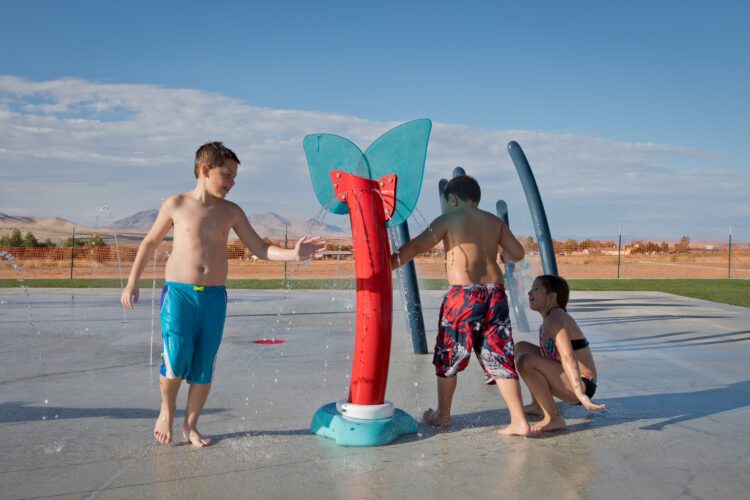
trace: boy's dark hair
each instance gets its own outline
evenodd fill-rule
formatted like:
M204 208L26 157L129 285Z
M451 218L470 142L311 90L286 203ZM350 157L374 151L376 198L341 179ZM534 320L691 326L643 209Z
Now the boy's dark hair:
M457 176L451 179L446 185L443 194L444 198L448 201L448 197L451 193L463 201L472 201L479 203L481 196L481 191L478 182L473 177L466 175L462 176Z
M542 275L537 277L541 286L549 293L553 292L557 294L557 304L565 311L569 299L570 291L567 281L563 277L552 275Z
M209 169L222 166L227 159L236 162L239 166L240 162L237 156L233 151L226 147L219 141L215 141L204 144L196 151L195 160L194 173L197 180L201 165L206 164Z

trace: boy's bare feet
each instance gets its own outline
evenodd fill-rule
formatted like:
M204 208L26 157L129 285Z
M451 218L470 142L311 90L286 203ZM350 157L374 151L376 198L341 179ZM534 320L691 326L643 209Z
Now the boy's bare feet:
M423 414L423 421L427 423L432 426L442 428L449 428L451 425L451 419L450 415L442 415L436 411L430 408Z
M531 403L522 407L525 414L540 417L544 415L544 414L541 408L535 403Z
M508 436L509 435L526 436L533 432L532 429L526 421L513 423L513 422L507 426L502 428L498 431L499 434Z
M156 440L161 444L168 444L172 442L172 427L174 416L174 412L163 406L157 419L153 433Z
M564 430L567 428L566 424L564 420L561 416L556 416L558 417L548 418L531 427L532 432L547 432L560 430Z
M195 429L191 429L187 427L183 427L183 435L184 439L188 441L195 446L201 448L208 446L213 442L211 438L204 437Z

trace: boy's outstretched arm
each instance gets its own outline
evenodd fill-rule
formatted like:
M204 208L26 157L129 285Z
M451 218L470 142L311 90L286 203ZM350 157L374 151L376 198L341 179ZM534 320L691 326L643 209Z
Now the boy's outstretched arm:
M321 241L319 237L310 238L304 237L297 241L296 246L292 249L286 249L273 245L267 244L257 233L252 227L246 215L242 209L237 207L238 212L237 217L237 222L234 224L233 229L239 238L250 250L253 254L262 259L276 261L283 261L306 260L312 258L316 252L324 247L326 241Z
M140 245L129 276L127 284L123 291L121 298L121 304L127 309L132 310L139 297L139 279L148 261L153 255L157 248L171 228L173 224L172 214L177 202L177 196L172 196L164 202L154 223Z
M396 252L392 253L390 259L391 265L391 269L396 269L410 261L418 255L431 249L444 239L447 229L447 213L434 220L426 230L400 247Z
M516 238L513 234L508 225L501 220L500 222L501 226L501 232L499 244L503 250L501 256L504 262L510 261L511 262L517 262L524 258L525 254L525 250L521 243Z

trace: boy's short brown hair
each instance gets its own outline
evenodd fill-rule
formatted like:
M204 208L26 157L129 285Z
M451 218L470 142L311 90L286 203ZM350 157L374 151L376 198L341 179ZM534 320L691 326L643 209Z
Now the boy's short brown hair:
M206 164L209 169L222 166L227 159L236 162L239 166L240 162L237 156L233 151L226 147L219 141L215 141L204 144L196 151L194 171L195 177L198 178L201 165Z
M479 204L481 196L481 191L478 182L473 177L466 175L463 176L457 176L451 179L446 185L443 195L446 200L448 200L448 195L453 194L463 201L471 200Z

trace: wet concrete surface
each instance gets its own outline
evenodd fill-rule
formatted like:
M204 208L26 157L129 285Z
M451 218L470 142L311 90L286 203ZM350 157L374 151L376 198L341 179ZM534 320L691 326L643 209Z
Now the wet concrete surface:
M150 436L159 407L158 374L160 339L158 316L152 324L151 290L142 291L141 303L124 317L116 290L0 289L0 498L568 498L573 499L750 498L750 369L750 310L653 292L574 292L570 310L590 340L599 368L599 389L594 399L608 404L607 412L597 413L559 403L570 429L536 438L503 438L495 431L508 422L508 412L495 387L486 386L475 358L459 377L452 431L442 433L420 423L420 432L386 446L367 448L342 447L309 431L310 418L319 406L346 397L351 366L355 316L353 291L231 290L224 340L219 352L214 385L199 427L218 442L202 451L180 443L163 447ZM423 411L437 402L431 355L413 355L405 317L396 310L387 398L419 420ZM433 345L441 292L422 292L429 345ZM535 333L514 331L515 340L536 341ZM265 338L283 339L285 344L259 345L252 341ZM177 408L184 408L186 392L183 388ZM534 328L539 316L529 313ZM184 412L177 412L176 430Z

